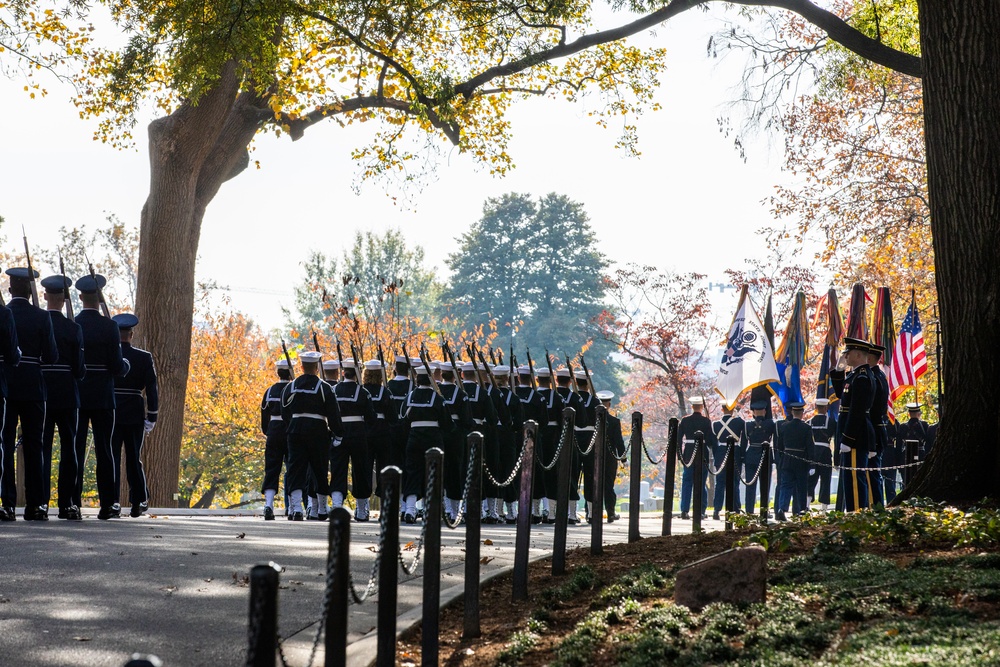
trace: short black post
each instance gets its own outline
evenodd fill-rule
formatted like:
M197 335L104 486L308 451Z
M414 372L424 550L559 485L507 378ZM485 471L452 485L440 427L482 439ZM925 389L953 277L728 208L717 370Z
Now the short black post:
M271 561L266 565L257 565L252 568L250 574L250 591L248 636L249 640L246 665L250 667L274 667L277 647L277 636L278 598L280 567Z
M325 628L325 667L347 667L346 653L347 649L350 559L350 527L352 518L349 510L341 507L332 510L329 517L328 550L334 566Z
M919 440L905 440L905 456L904 463L911 464L918 462L919 458ZM916 466L910 466L902 469L903 475L903 483L904 487L909 484L916 470Z
M696 431L695 436L694 456L692 464L692 469L694 481L693 488L693 510L692 533L702 533L702 517L705 510L704 496L703 491L705 487L703 477L705 473L705 437L703 431Z
M768 520L770 488L771 472L771 447L770 443L765 442L762 447L762 459L760 465L759 479L760 489L760 518L766 524Z
M680 421L674 417L668 421L668 431L666 461L664 475L664 509L661 536L671 535L672 525L672 518L673 500L675 485L675 473L677 452L678 425Z
M377 652L376 663L377 667L394 667L396 662L396 627L398 587L399 522L401 484L401 470L395 466L386 466L381 473L382 488L384 497L382 511L386 518L385 533L380 556L378 580L377 633Z
M477 638L481 636L480 615L480 549L481 527L481 487L483 444L483 435L477 431L469 434L467 441L473 468L467 496L466 517L466 546L464 576L465 580L464 605L463 638Z
M735 478L737 454L735 440L731 434L727 439L727 458L725 468L723 472L725 487L725 506L726 510L725 531L732 531L733 527L732 518L735 512L735 505L739 488Z
M605 506L605 477L608 454L606 444L606 432L607 410L603 405L597 405L596 412L594 454L594 488L591 494L592 499L591 518L591 545L590 550L592 555L601 555L603 551L603 510Z
M523 450L518 503L518 515L516 533L512 601L528 600L528 570L531 523L532 496L535 462L535 444L538 433L538 426L535 421L529 420L524 423L523 434Z
M430 496L424 499L424 520L426 524L424 543L423 598L421 664L425 666L438 666L441 571L441 534L443 459L444 453L440 448L434 447L425 452L425 474L430 481L429 488Z
M643 452L642 437L642 413L637 411L632 413L632 429L630 443L629 504L629 517L628 542L632 543L641 539L639 526L642 507L640 498L641 470Z
M574 429L575 419L575 409L567 407L563 409L560 451L558 463L558 487L553 542L552 576L560 576L566 573L566 559L570 485L570 480L572 465L572 448L576 446Z

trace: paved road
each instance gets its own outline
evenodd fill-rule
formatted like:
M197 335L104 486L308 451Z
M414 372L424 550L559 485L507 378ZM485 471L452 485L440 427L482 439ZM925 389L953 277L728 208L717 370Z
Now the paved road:
M152 516L98 522L92 513L82 522L0 523L0 666L42 666L121 667L133 652L152 653L163 659L165 667L241 665L245 659L249 591L244 579L254 565L273 561L286 568L281 578L279 633L284 639L290 666L306 665L320 615L329 524L317 522L264 521L258 516L205 511L196 515L153 511ZM378 522L352 525L352 574L359 587L366 582L376 555L368 548L377 542ZM482 568L485 575L513 564L514 526L482 526L482 538L494 544L481 546L483 556L494 559ZM443 532L442 589L462 584L465 537L462 529ZM351 607L350 628L352 642L375 628L376 595L369 602ZM413 577L401 573L398 614L420 604L422 567ZM551 550L552 527L535 525L532 535L532 556ZM606 544L627 540L627 516L605 527ZM641 532L648 536L659 534L661 514L643 513ZM589 545L589 525L569 528L569 546ZM419 538L418 526L402 526L402 543ZM689 523L677 520L674 532L687 532ZM707 521L708 530L722 527L718 522ZM321 664L322 646L314 664ZM403 551L408 561L415 553Z

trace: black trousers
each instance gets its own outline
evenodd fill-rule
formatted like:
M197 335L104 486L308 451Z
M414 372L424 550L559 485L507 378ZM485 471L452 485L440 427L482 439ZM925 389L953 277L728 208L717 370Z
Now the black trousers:
M808 485L808 489L812 497L816 497L816 485L819 484L819 492L818 499L820 503L829 505L831 501L831 486L833 457L831 452L829 446L818 445L817 449L818 455L818 465L813 469L816 471L809 475Z
M558 448L561 431L560 426L554 425L544 429L540 439L541 443L540 452L535 454L539 465L552 465L551 469L547 470L540 468L535 477L542 477L544 494L538 497L546 497L552 499L558 499L558 472L559 464L554 460ZM567 442L565 447L574 447L573 442ZM560 456L569 453L561 451ZM550 508L550 512L554 514L554 508Z
M443 450L444 444L440 428L410 428L406 452L406 467L403 482L403 501L407 496L414 495L420 498L424 498L426 487L425 473L426 463L426 452L433 447L437 447Z
M288 450L286 430L283 422L275 420L269 426L265 444L264 467L264 476L261 489L262 493L268 490L278 491L281 470L287 459Z
M17 433L19 422L21 427L21 445L23 449L25 489L25 506L36 508L46 503L48 480L43 478L44 467L42 441L45 416L45 406L43 401L19 401L8 398L6 402L2 436L2 476L0 498L3 506L12 508L17 505L17 492L15 484L15 453L18 442Z
M520 448L517 444L520 438L519 434L508 428L498 428L498 434L500 453L500 470L503 478L497 480L502 482L510 478L521 452ZM499 497L510 504L518 500L520 485L520 474L517 474L506 486L501 488Z
M330 488L332 492L340 492L346 496L348 489L348 468L350 463L351 477L351 491L356 499L368 499L372 494L372 461L364 428L346 434L339 445L330 449L331 471L332 470Z
M126 478L129 486L129 499L131 504L143 503L148 501L148 491L143 466L141 460L141 451L145 433L143 424L121 424L116 422L113 430L111 445L116 473L120 474L122 455L124 449ZM120 502L120 482L115 487L115 502Z
M119 482L119 475L112 452L111 443L115 419L115 409L80 409L79 414L76 441L76 449L78 468L72 505L82 506L83 481L87 449L87 439L88 429L92 430L96 462L96 481L101 508L110 508L117 496L116 487Z
M368 432L368 446L374 472L374 493L381 498L381 470L387 466L393 465L391 457L391 435L387 424L380 420L375 427Z
M504 481L501 466L500 448L497 435L496 427L482 426L478 429L483 435L483 454L482 499L500 497L500 488L486 473L487 469L496 481L500 482Z
M44 464L43 475L46 480L51 479L51 462L55 433L58 429L60 445L60 458L58 476L58 494L57 499L58 507L65 509L73 505L78 471L78 464L75 444L77 431L78 408L46 410L43 434L43 448ZM50 502L49 484L46 484L45 506Z
M457 501L463 498L468 467L468 454L466 444L467 434L464 429L458 429L444 437L444 494L446 498Z
M301 490L305 494L309 480L309 472L311 469L315 476L316 490L317 495L329 495L329 484L327 472L330 440L328 435L315 436L298 434L289 434L287 438L288 444L288 468L287 483L289 491Z

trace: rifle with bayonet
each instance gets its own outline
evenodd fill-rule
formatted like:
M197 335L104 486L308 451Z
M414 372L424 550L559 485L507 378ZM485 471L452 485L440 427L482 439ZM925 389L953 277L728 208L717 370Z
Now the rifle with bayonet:
M432 388L443 400L444 396L434 376L432 369L431 369L427 358L425 346L422 344L419 353L419 357L430 379L430 384Z
M454 353L451 349L449 344L446 339L443 345L446 360L450 361L454 373L455 381L459 391L464 391L462 388L462 376L460 371L459 371Z
M65 272L61 249L58 253L60 275L63 277L63 281L64 305L67 319L74 322L74 316L72 300Z
M343 360L341 344L338 337L336 340L336 345L337 357L341 375L343 372Z
M580 392L569 356L566 353L565 358L567 368L569 372L571 380L571 388L574 393L582 400L582 396L580 396Z
M97 292L101 313L106 317L110 318L109 312L102 288L95 272L93 265L85 255L85 261L87 261L89 273L91 277L94 281Z
M495 366L498 365L494 350L491 346L489 351L491 363ZM486 364L485 359L483 359L484 367ZM480 355L482 358L482 354L480 350Z
M387 368L380 342L377 345L377 358L380 363L381 367L381 373L382 383L383 387L388 387Z
M557 385L555 373L553 369L549 352L546 347L545 352L545 356L551 380L550 381L554 392Z
M28 273L28 279L30 284L32 304L37 308L39 305L39 300L35 275L32 265L29 247L23 225L22 226L23 239L25 251Z
M485 389L482 377L480 376L478 364L477 365L474 349L471 345L467 345L467 351L470 357L470 360L473 366L474 372L475 372L476 382L480 389Z
M537 383L535 375L532 357L531 357L529 348L526 348L526 355L529 367L530 383L533 390L537 390Z
M361 368L363 368L363 362L358 349L355 346L353 340L350 345L351 347L351 354L354 359L355 369L355 374L360 384L361 374Z
M285 359L288 365L289 374L291 379L294 380L295 376L294 368L292 364L288 350L285 343L284 339L282 339L281 343Z

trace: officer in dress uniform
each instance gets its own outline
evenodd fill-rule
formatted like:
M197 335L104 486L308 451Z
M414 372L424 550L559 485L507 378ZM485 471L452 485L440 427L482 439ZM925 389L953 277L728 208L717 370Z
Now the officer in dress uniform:
M96 473L100 507L98 518L104 520L120 516L120 505L115 503L116 488L119 478L111 448L111 443L116 407L113 378L126 375L130 368L128 360L123 357L118 325L109 318L104 317L98 309L101 302L100 291L106 284L106 279L98 274L77 279L76 285L83 308L75 320L83 330L86 376L78 382L80 406L76 445L78 468L73 504L80 506L81 502L87 445L88 427L92 428L97 468Z
M418 499L423 498L426 487L425 473L426 465L426 452L433 447L444 449L444 436L454 429L453 422L441 396L432 388L430 375L427 368L421 366L416 368L416 387L407 395L400 418L408 425L408 437L406 451L406 462L407 472L403 494L405 501L403 520L406 524L415 524L417 515L416 504ZM424 520L438 521L440 517L428 517Z
M141 458L141 451L145 435L151 432L156 422L158 413L158 383L152 356L148 351L134 347L131 343L138 317L130 313L123 313L112 317L119 329L123 357L129 362L130 370L126 376L115 378L116 415L112 438L112 450L115 460L115 471L121 470L122 447L124 449L126 474L129 486L131 507L130 516L138 517L148 509L148 491ZM121 485L115 484L116 505Z
M348 489L348 464L352 468L351 489L357 503L355 516L368 517L368 505L372 490L372 462L368 442L368 430L376 425L377 417L369 392L358 382L356 360L344 358L341 368L342 379L334 388L344 428L344 436L341 442L335 441L331 453L332 484L332 508L341 508Z
M715 459L717 466L721 465L725 457L728 445L728 438L732 438L734 442L734 449L732 454L735 471L739 471L743 453L746 447L746 423L742 418L734 414L733 408L723 406L723 416L718 420L712 422L712 430L718 443L715 452ZM720 513L725 510L725 495L724 472L716 479L713 508L713 520L720 520ZM739 476L734 474L731 493L734 500L734 507L736 512L740 511L741 505L739 494Z
M533 523L555 523L555 510L558 493L558 466L555 461L561 435L562 413L565 405L559 392L553 388L551 375L548 368L539 368L536 372L538 389L537 393L542 400L545 412L545 421L540 424L539 446L536 452L536 460L540 468L536 473L536 478L541 477L543 481L543 496L550 511L546 518L541 506L540 497L533 496L532 507ZM543 467L550 466L549 470Z
M455 428L449 433L443 435L444 449L444 511L449 521L454 522L462 510L460 506L463 498L468 462L468 455L466 449L467 436L472 431L472 418L465 392L456 382L456 371L450 362L440 362L441 380L439 387L442 393L443 401Z
M836 368L830 371L830 377L836 394L841 397L840 415L837 422L838 431L837 440L841 470L838 492L838 507L842 505L846 511L855 511L869 507L867 480L864 469L870 451L874 449L875 434L870 418L870 412L876 389L867 361L870 348L868 342L855 338L845 337L845 352L841 357ZM851 372L844 372L847 366L851 367Z
M809 423L813 431L813 437L815 444L813 459L816 463L815 467L810 470L808 486L810 500L815 497L816 486L819 482L819 501L823 511L829 510L833 460L833 454L829 444L836 435L836 419L828 413L829 399L818 397L815 401L815 413Z
M888 432L887 434L889 390L887 378L880 365L880 360L886 348L882 346L870 342L867 361L872 375L874 391L870 417L874 429L875 439L874 451L869 451L867 464L869 469L867 479L869 490L870 506L884 506L883 481L881 470L883 455L888 445Z
M0 366L0 409L5 409L8 391L7 378L20 361L20 351L13 316L7 306L0 306L0 358L3 362ZM6 454L6 447L2 441L2 435L0 435L0 500L4 496L4 474ZM12 505L9 509L0 502L0 521L16 521L16 515Z
M62 519L82 520L79 507L73 504L77 471L75 443L80 400L77 383L85 374L82 329L62 313L65 302L65 291L73 282L65 276L55 275L41 280L58 352L58 363L44 364L41 369L45 382L47 395L43 436L44 461L43 480L50 480L53 443L57 427L59 432L60 448L60 460L58 474L58 517ZM46 495L44 504L48 506L50 486L46 483Z
M363 386L369 393L376 416L375 425L368 430L369 451L374 465L375 482L374 486L376 495L381 495L379 471L390 464L391 427L398 419L398 412L394 412L391 395L384 382L386 367L379 359L365 361L362 380ZM355 521L365 522L369 519L369 514L366 507L365 513L355 511Z
M573 390L571 383L572 378L568 368L558 368L556 372L557 391L563 400L565 407L573 408L575 412L574 419L574 429L586 426L588 418L583 399L579 393ZM580 498L579 489L579 473L581 466L580 461L581 451L579 447L573 446L570 451L572 456L569 496L568 519L569 524L579 524L577 510ZM577 441L575 435L572 441L575 445Z
M919 460L924 460L929 449L928 442L931 428L927 422L921 419L922 404L909 402L906 406L908 413L908 420L897 428L897 438L901 455L901 463L911 463L908 452L912 451ZM904 479L909 479L915 469L909 467L909 476L904 476ZM917 444L910 446L906 445L909 440Z
M41 365L55 363L58 359L58 352L53 332L52 322L47 312L33 305L29 300L32 293L31 284L39 275L25 268L11 268L5 272L10 278L9 290L12 297L8 306L13 317L21 352L20 364L9 372L8 380L9 390L2 431L3 456L2 504L10 516L14 516L16 501L14 454L17 444L17 427L20 422L24 464L25 498L24 520L48 521L47 497L50 480L42 477L45 466L43 447L46 391Z
M758 481L756 477L758 472L762 475L769 474L770 470L760 470L765 450L773 445L776 434L776 428L773 420L765 416L769 402L759 399L751 402L750 408L753 414L753 420L746 425L746 433L747 447L744 455L743 478L746 482L753 481L745 484L745 509L748 514L753 514L756 506ZM766 504L762 509L762 514L767 511Z
M304 521L302 501L308 480L308 471L310 467L316 474L317 493L319 505L326 507L329 486L327 471L331 441L345 436L337 399L331 386L319 378L321 355L317 352L302 352L299 357L302 365L302 374L286 385L281 395L281 417L287 425L288 455L288 478L290 510L289 519L295 521Z
M707 512L708 504L707 486L709 451L714 451L718 444L709 418L703 414L704 406L704 397L697 396L690 399L691 413L681 419L678 428L678 437L682 460L692 462L683 468L680 504L681 519L690 519L689 512L696 482L694 478L694 458L696 443L695 433L700 432L704 435L704 446L701 452L706 464L703 468L702 478L698 482L703 501L702 508ZM701 518L708 518L706 513Z
M288 455L286 425L281 415L281 395L291 379L291 371L287 359L280 359L276 364L277 381L266 390L261 400L261 430L265 437L264 474L262 485L262 492L265 498L264 520L274 520L274 499L277 494L282 465L286 464Z
M614 486L618 471L619 457L623 457L625 453L625 445L622 433L621 420L611 413L611 401L614 397L614 393L610 391L599 391L596 396L607 410L606 423L606 445L608 450L605 454L604 478L602 486L603 492L604 507L607 514L607 522L611 523L621 518L617 511L617 498Z
M901 487L896 480L900 469L886 469L897 466L903 463L903 457L898 448L898 424L890 420L886 425L886 434L887 438L886 447L882 459L882 476L886 505L894 499Z
M778 505L775 518L779 521L785 521L790 501L793 514L798 515L803 514L808 510L807 493L809 470L813 463L815 445L812 427L802 420L804 403L795 401L787 403L791 416L778 432L776 449L779 453L779 475L780 485L777 491Z
M493 373L500 385L499 390L503 408L509 416L506 423L502 418L498 420L497 431L500 453L500 468L503 481L511 477L520 454L519 440L524 420L521 402L509 385L512 371L509 366L500 364L493 368ZM501 523L516 524L518 495L519 491L518 477L514 476L510 483L500 490L501 501L506 504L506 513L500 508L499 514Z

